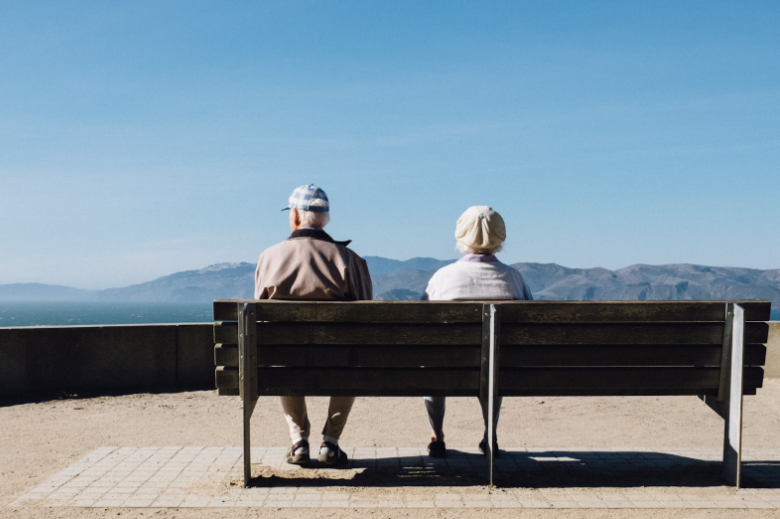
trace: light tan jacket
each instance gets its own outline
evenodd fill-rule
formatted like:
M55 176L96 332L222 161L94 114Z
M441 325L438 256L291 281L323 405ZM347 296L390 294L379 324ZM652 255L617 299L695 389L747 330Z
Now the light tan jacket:
M366 261L345 246L350 242L335 242L326 232L319 230L299 230L294 232L290 238L265 250L260 256L255 275L255 299L320 300L352 301L359 300L369 300L373 298L372 283Z

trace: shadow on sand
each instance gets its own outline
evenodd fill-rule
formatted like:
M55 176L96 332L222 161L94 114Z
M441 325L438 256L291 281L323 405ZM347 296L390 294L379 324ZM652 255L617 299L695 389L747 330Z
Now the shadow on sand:
M672 487L714 487L726 485L721 476L722 465L720 461L703 460L666 453L623 451L619 452L575 451L521 452L502 451L502 457L495 461L494 478L497 486L505 488ZM254 464L251 486L262 487L332 487L483 486L487 484L486 458L478 454L449 450L445 459L416 456L402 456L379 459L354 459L342 468L323 468L315 462L306 467L287 469ZM780 461L743 461L743 488L780 488ZM240 480L234 480L231 484L240 485Z

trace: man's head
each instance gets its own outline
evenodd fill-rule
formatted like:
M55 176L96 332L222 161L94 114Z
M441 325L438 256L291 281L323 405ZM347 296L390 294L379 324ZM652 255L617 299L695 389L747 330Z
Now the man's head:
M302 227L316 227L323 228L330 221L329 210L329 202L327 196L323 190L316 186L311 184L297 187L288 199L288 206L282 210L290 210L290 227L293 232Z

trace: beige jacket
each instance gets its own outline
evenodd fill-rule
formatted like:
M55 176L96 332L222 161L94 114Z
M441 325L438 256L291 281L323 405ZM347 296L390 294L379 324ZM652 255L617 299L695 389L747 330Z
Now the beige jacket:
M298 230L288 239L267 249L260 255L255 276L255 299L320 300L352 301L361 300L369 300L373 298L372 283L366 261L345 246L350 242L336 242L326 232L319 230Z

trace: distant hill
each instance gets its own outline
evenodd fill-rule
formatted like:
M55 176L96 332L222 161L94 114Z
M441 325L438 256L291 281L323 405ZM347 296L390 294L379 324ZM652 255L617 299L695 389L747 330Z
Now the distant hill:
M41 284L39 283L18 283L10 284L0 285L0 301L74 301L89 300L95 297L96 292L92 291L78 289L65 286Z
M147 282L122 288L113 288L97 292L97 300L116 301L145 301L168 302L209 301L216 299L251 299L254 295L254 264L243 263L219 263L200 270L185 271L176 273Z
M554 264L519 263L514 265L523 275L535 298L558 300L686 300L709 299L770 299L774 308L780 308L780 270L763 270L728 267L712 267L688 264L675 264L655 266L639 264L612 271L603 268L573 269Z
M440 260L432 258L422 257L418 257L403 261L373 256L366 256L365 258L372 276L392 274L405 271L414 270L436 270L453 262L456 260Z
M556 264L519 263L512 265L522 273L535 298L542 300L685 300L708 299L767 299L772 301L773 319L780 319L780 269L766 270L681 264L655 266L639 264L615 270L600 268L581 269L564 267ZM252 298L254 288L254 263L220 263L198 270L180 272L136 285L99 291L89 291L66 287L33 283L0 285L0 301L81 301L85 300L175 302L209 301L221 298ZM454 261L429 258L415 258L404 261L368 256L367 261L372 275L375 299L398 300L412 300L419 299L433 273L439 268Z
M564 267L556 264L519 263L511 265L522 273L535 298L539 300L691 300L714 299L766 299L771 301L775 313L773 318L780 319L780 269L764 270L729 267L712 267L688 264L676 264L656 266L639 264L612 271L604 268L579 269ZM385 275L373 275L375 299L419 299L434 271L409 270Z

